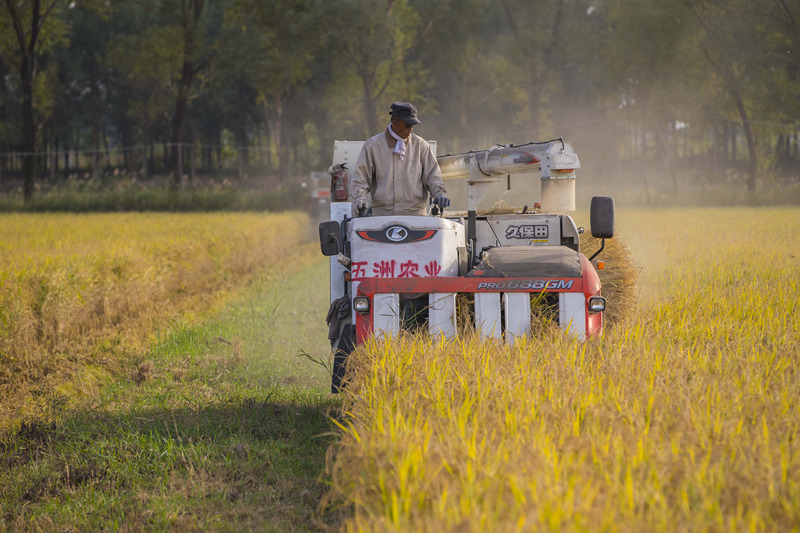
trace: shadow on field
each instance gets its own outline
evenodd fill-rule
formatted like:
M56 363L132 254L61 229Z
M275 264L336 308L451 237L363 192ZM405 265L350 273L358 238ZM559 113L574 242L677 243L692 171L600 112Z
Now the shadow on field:
M38 502L73 499L66 507L78 508L72 527L97 529L119 522L134 528L160 526L187 528L259 529L270 528L285 531L320 529L322 519L330 526L335 517L317 517L317 507L327 487L322 477L327 449L335 437L329 416L337 403L336 399L303 397L275 400L269 396L265 398L243 397L214 406L134 409L122 412L75 411L63 416L59 422L29 422L0 441L0 507L4 511L0 525L26 525L26 516ZM80 496L88 491L99 496L88 501Z

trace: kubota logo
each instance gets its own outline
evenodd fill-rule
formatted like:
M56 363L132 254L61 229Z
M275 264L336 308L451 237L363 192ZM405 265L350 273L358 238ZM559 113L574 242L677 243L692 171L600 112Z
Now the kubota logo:
M390 240L394 242L401 242L405 240L408 236L408 230L401 226L394 226L386 229L386 237Z
M376 230L362 230L356 232L359 237L365 240L393 244L405 244L428 240L436 234L438 230L413 230L401 225L395 225L384 229Z

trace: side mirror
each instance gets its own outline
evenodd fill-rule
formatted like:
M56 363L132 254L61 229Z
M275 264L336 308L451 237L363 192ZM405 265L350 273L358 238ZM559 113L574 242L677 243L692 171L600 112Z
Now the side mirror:
M341 249L341 230L339 222L335 221L329 221L320 223L319 228L320 242L322 254L326 256L330 256L337 255Z
M600 196L596 196L591 198L590 211L590 223L592 236L596 238L612 238L614 234L615 205L613 197Z

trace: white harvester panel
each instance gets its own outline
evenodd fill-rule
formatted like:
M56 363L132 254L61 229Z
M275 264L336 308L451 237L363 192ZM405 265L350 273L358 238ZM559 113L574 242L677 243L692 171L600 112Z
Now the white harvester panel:
M490 293L475 293L475 325L481 339L491 338L500 339L502 335L500 306L501 298L501 294L494 292Z
M354 281L374 277L403 278L445 276L458 276L458 248L464 246L464 229L462 225L446 219L434 217L401 216L395 217L384 217L367 217L354 219L350 224L349 237L352 248L351 276Z
M504 293L503 298L505 314L505 330L506 342L513 345L516 339L529 335L531 330L531 308L530 293Z
M330 259L330 302L332 303L337 299L345 296L345 287L344 276L347 270L338 260L337 256L333 255ZM330 202L330 220L336 221L341 223L346 217L350 217L352 209L350 202Z
M563 331L568 332L582 340L586 337L586 298L582 292L563 292L559 294L559 323Z
M478 219L476 226L478 250L485 246L516 246L521 245L548 246L559 246L561 242L561 221L559 215L532 215L505 214L501 215L489 215L484 219Z
M448 339L452 339L456 337L456 297L455 293L430 293L429 298L428 320L429 332L432 335L440 335Z
M395 336L399 333L399 321L400 317L399 298L399 294L376 294L374 298L374 331L377 338L382 335Z
M352 179L352 172L356 165L357 159L365 141L337 141L334 142L334 148L332 164L334 166L345 163L348 175L348 179Z
M363 279L377 277L392 278L439 277L453 277L459 274L458 248L465 246L464 226L451 220L434 217L405 216L361 217L352 221L348 230L352 249L351 278L353 282L353 294L357 293L358 282Z

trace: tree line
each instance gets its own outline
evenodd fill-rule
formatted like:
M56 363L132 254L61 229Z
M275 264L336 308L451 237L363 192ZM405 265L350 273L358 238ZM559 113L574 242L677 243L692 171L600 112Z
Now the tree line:
M607 176L653 175L678 187L686 178L718 184L737 177L748 190L755 190L759 178L796 175L800 165L800 4L784 0L356 0L27 0L2 0L0 7L0 77L0 177L22 176L26 199L34 194L36 179L56 180L87 168L93 175L111 168L142 177L164 172L176 188L186 174L274 175L279 183L329 164L333 139L363 139L385 128L391 101L413 101L421 112L420 135L439 141L440 151L483 149L494 144L564 137L576 146L584 164Z

